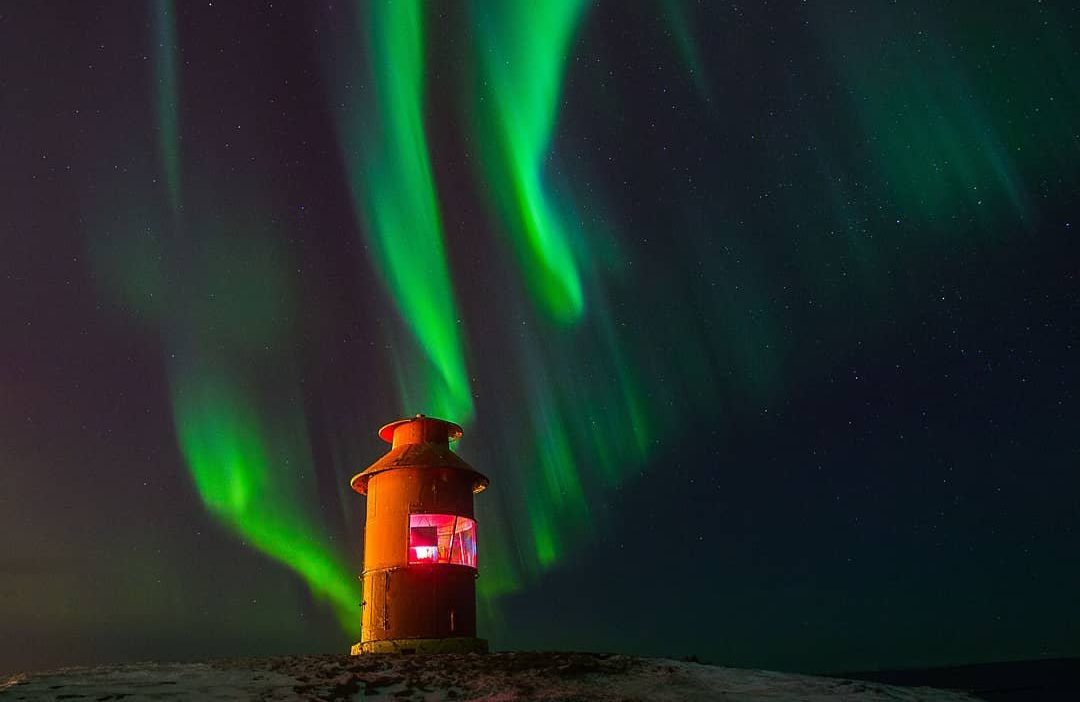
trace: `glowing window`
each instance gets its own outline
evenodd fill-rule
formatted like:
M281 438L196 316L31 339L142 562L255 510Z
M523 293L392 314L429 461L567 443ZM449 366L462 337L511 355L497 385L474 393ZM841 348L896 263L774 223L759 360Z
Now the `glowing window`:
M473 519L456 515L436 514L410 514L409 564L457 564L476 568L476 525Z

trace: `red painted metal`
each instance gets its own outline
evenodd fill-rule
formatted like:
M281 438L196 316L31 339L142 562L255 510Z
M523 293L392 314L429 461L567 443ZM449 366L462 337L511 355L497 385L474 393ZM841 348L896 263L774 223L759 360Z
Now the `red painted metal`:
M409 641L460 637L471 638L476 636L476 536L473 495L485 489L489 481L451 450L448 444L463 434L458 424L419 415L383 426L378 435L393 445L389 452L350 481L354 490L367 496L367 508L363 571L364 601L360 647L374 650L374 643L393 643L404 649ZM438 529L447 518L463 543L445 543L447 562L409 562L421 560L410 546L414 538L410 526L411 521L421 529L414 539L432 538L424 529ZM468 532L465 519L474 527Z

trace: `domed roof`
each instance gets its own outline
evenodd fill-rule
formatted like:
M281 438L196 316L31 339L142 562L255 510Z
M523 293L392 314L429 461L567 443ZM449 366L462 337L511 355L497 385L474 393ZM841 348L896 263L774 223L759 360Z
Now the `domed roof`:
M384 471L402 468L449 468L469 474L472 480L474 494L483 491L489 484L488 478L477 471L450 449L449 442L460 438L463 432L459 425L440 419L417 415L413 418L399 420L386 425L379 430L379 437L393 444L393 448L378 460L352 478L350 485L357 493L366 494L368 482L373 475Z

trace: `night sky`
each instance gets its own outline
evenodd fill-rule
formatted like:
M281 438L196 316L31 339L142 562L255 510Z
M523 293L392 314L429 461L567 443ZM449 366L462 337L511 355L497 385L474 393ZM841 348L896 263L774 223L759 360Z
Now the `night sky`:
M480 632L498 649L569 649L686 656L737 666L827 671L1080 655L1080 279L1080 10L1070 2L507 2L158 2L5 3L0 22L0 670L89 662L348 650L358 631L364 502L347 480L387 450L375 433L380 424L421 411L463 424L459 453L493 480L478 500Z

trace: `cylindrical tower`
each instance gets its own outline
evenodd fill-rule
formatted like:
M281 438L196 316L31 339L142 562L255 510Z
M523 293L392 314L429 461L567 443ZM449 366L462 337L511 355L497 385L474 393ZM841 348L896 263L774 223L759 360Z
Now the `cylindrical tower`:
M488 644L476 636L477 533L472 496L488 487L488 479L451 451L449 444L463 435L461 427L451 422L418 415L383 426L378 436L392 445L390 452L350 480L353 489L368 496L364 545L362 624L361 641L352 647L352 654L392 652L407 653L485 651Z

